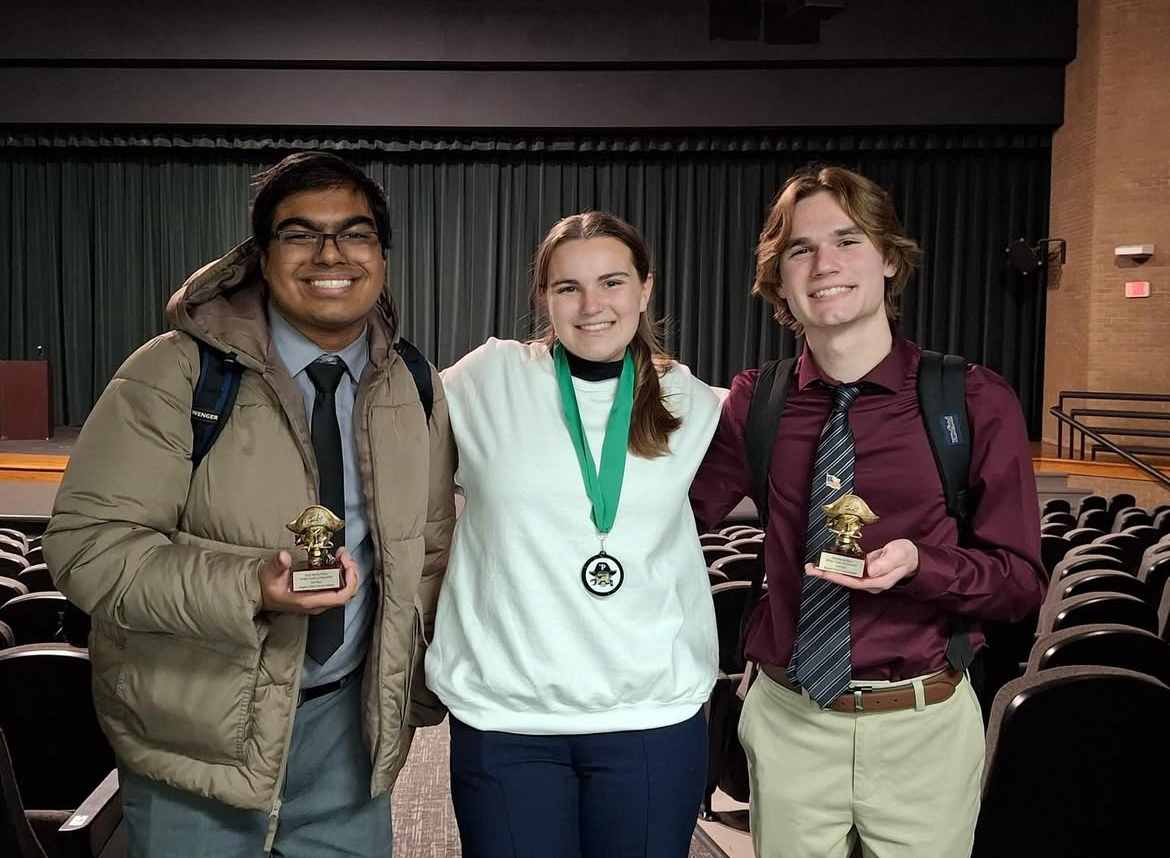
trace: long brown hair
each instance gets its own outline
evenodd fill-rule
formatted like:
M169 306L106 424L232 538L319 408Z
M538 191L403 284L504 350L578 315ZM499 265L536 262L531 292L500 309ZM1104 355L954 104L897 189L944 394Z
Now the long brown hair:
M781 293L781 255L791 236L794 210L797 203L818 192L830 192L849 217L877 247L885 262L895 265L895 275L886 279L884 300L887 317L892 321L897 318L899 298L921 258L920 248L906 233L899 220L889 195L883 188L864 176L839 166L810 165L792 174L775 198L761 233L757 250L756 278L751 292L773 303L777 321L790 327L800 336L804 327L795 319Z
M670 366L673 361L662 345L649 307L642 314L631 345L635 368L635 391L628 446L629 452L646 459L669 454L669 435L682 426L682 420L666 408L659 378ZM630 251L639 280L644 284L651 274L651 255L647 243L635 227L612 213L597 211L591 211L562 218L549 230L538 249L533 268L531 300L544 316L544 326L539 339L551 348L557 339L547 313L548 274L553 253L561 244L569 241L608 237L621 241Z

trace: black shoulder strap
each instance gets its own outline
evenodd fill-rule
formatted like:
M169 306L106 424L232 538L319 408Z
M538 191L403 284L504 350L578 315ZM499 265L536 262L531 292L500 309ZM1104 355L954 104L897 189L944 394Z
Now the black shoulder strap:
M226 354L200 341L200 374L193 392L191 415L193 432L192 471L196 469L214 444L230 416L238 390L243 369L234 352ZM426 419L429 424L433 405L433 390L430 368L423 354L411 342L400 338L396 346L413 378Z
M768 515L768 478L772 454L795 363L795 358L769 361L761 369L749 408L745 429L745 447L754 486L754 497L761 526L766 532ZM741 616L737 646L737 660L742 664L745 660L744 650L747 627L761 596L765 565L761 562L753 578L749 597Z
M755 500L761 524L766 531L767 511L767 491L770 462L783 409L795 362L794 357L781 360L768 361L761 369L749 408L745 429L745 444L755 492Z
M968 488L971 453L971 440L966 401L966 358L954 355L944 355L936 351L922 350L917 389L920 409L944 491L947 513L957 520L961 543L967 540L971 513ZM948 661L956 669L965 670L974 658L966 620L957 614L953 619L953 631L946 650Z
M922 350L917 389L920 408L943 486L948 514L958 520L961 536L965 537L970 515L968 492L968 480L971 456L971 441L966 402L965 384L967 361L963 357Z
M426 419L429 425L433 407L433 389L430 366L421 351L406 339L400 338L394 346L403 359L413 378Z
M234 352L226 354L199 340L200 374L193 391L191 415L193 433L192 472L196 469L213 445L230 416L239 387L242 369Z

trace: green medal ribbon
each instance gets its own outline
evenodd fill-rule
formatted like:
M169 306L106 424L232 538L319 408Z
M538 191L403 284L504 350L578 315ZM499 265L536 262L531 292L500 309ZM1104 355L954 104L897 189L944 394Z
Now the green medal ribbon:
M634 396L634 363L631 350L627 347L613 405L607 421L602 450L600 469L596 468L582 424L571 373L563 345L559 341L553 347L553 356L565 419L578 459L587 494L592 502L592 519L599 533L604 537L611 529L615 520L623 482Z

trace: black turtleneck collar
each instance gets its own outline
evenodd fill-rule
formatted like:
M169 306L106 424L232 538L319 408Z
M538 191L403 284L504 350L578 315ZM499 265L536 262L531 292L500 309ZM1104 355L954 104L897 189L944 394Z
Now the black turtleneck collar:
M565 348L568 365L572 376L585 381L599 381L619 378L621 374L623 363L623 359L611 362L596 362L578 356Z

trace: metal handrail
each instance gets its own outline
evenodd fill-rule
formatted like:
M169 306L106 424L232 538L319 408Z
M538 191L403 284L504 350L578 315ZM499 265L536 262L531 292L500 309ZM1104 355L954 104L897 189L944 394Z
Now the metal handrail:
M1059 419L1062 425L1067 423L1131 464L1151 477L1165 488L1170 491L1170 477L1143 462L1139 459L1077 420L1068 415L1057 406L1052 406L1048 412Z
M1170 394L1076 390L1063 390L1058 393L1058 402L1056 406L1065 416L1069 416L1065 409L1065 399L1090 399L1114 401L1153 402L1163 402L1170 403ZM1063 456L1063 444L1064 422L1058 422L1057 444L1058 456ZM1070 429L1070 437L1069 458L1073 457L1074 437ZM1128 416L1132 419L1146 419L1146 413L1136 413ZM1081 455L1084 456L1084 434L1081 438ZM1072 409L1072 415L1075 416L1082 409Z

